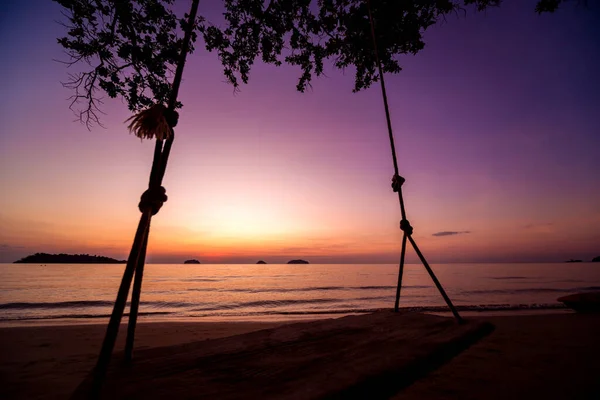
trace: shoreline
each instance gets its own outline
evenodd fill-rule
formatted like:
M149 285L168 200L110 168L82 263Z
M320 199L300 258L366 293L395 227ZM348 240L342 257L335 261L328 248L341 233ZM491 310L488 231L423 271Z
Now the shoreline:
M398 399L470 398L505 398L506 393L512 393L515 398L537 397L542 398L573 398L570 393L600 393L600 367L597 362L600 357L600 346L596 340L600 335L600 314L553 313L552 314L491 316L476 318L492 322L497 327L494 332L424 378L416 382L398 395ZM2 357L0 364L0 398L63 398L68 396L95 364L105 330L105 324L94 324L0 328L0 353ZM257 322L145 322L139 321L136 337L136 349L167 346L242 334L301 321ZM114 352L123 351L126 327L123 323Z
M175 316L163 317L154 315L150 316L138 315L138 324L167 323L245 323L286 324L325 319L339 318L350 315L362 315L385 309L376 309L363 312L348 313L294 314L271 316L262 315L258 316L227 316L179 317ZM38 318L0 321L0 329L10 328L27 327L80 326L98 325L107 326L109 318L104 316L96 318ZM489 309L478 311L473 310L459 311L461 316L469 318L480 318L510 316L544 315L559 314L574 314L573 310L565 306L551 308L534 308L512 309ZM446 317L452 317L452 313L448 311L414 311L400 308L400 311L409 312L415 312ZM127 323L129 317L123 316L122 325Z

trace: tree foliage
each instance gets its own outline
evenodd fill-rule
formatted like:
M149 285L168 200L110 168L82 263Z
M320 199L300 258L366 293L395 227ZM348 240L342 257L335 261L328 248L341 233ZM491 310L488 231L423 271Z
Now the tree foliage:
M207 50L216 52L223 66L226 78L235 88L248 81L251 68L257 59L274 65L291 64L302 69L296 88L303 92L314 77L324 74L324 61L329 58L337 69L356 68L354 91L365 89L378 79L377 65L372 42L367 0L223 0L224 27L214 26L201 17L196 20L192 43L196 40L197 32L203 37ZM101 90L111 97L122 97L133 111L166 101L187 18L178 18L172 10L174 0L54 0L65 8L67 35L57 40L69 56L68 65L87 64L88 68L81 72L71 73L65 86L74 90L71 107L78 108L79 118L89 126L99 122L98 114L101 101L97 91ZM371 11L375 21L379 55L384 72L397 73L402 70L397 56L417 53L425 47L423 35L428 28L454 13L460 13L471 7L479 11L501 4L502 0L370 0ZM554 12L565 0L538 0L535 12Z
M224 0L226 26L222 29L212 26L200 26L208 49L217 52L224 67L224 75L236 88L240 82L247 83L251 66L259 56L263 62L278 65L285 63L300 67L302 72L297 85L298 91L304 91L310 83L313 77L323 75L324 59L331 59L335 67L341 69L352 67L356 69L354 91L365 89L378 79L377 68L371 33L367 0L252 0ZM407 54L416 54L425 47L423 33L431 26L446 18L449 14L465 12L469 7L481 11L501 4L502 0L370 0L371 13L375 22L378 49L384 72L397 73L402 71L397 56ZM560 4L570 0L540 0L534 10L539 13L556 11Z
M536 5L535 10L537 13L552 12L556 11L562 3L565 3L574 0L539 0ZM588 0L575 0L578 4L582 4L587 6Z
M332 59L334 66L341 69L354 66L356 70L354 90L358 91L368 87L377 79L376 65L368 13L368 2L363 0L271 0L265 8L262 0L225 0L225 18L227 23L224 29L213 27L201 27L208 50L216 50L224 67L225 76L236 88L240 81L247 83L250 68L259 55L263 62L279 65L283 62L301 67L302 72L296 88L303 92L314 76L323 75L324 59ZM451 13L460 11L465 6L473 5L479 10L498 5L501 0L417 0L409 1L387 0L371 0L371 9L376 25L379 53L384 72L397 73L401 68L396 57L402 54L415 54L424 48L423 34L426 29Z
M63 85L73 90L71 108L78 113L81 121L89 127L99 122L99 117L101 100L97 91L101 90L112 98L120 97L125 100L130 110L135 111L149 106L157 102L162 103L166 102L170 92L170 81L175 69L183 39L183 32L187 24L187 15L179 19L170 8L175 0L146 0L126 1L104 0L54 0L65 8L64 14L68 22L64 23L68 30L66 36L58 39L58 43L64 48L68 57L66 64L76 68L75 64L84 64L83 71L70 73L69 78ZM193 33L192 42L196 40L197 34Z

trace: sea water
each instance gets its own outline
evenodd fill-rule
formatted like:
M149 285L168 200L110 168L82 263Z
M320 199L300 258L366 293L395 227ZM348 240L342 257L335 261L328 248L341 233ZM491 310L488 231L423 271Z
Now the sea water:
M376 264L212 265L148 264L145 268L140 309L140 321L179 320L206 321L310 319L368 312L383 308L392 308L395 301L398 265ZM121 264L104 265L100 264L0 264L0 325L101 323L108 321L125 266ZM556 300L560 296L579 292L600 290L600 263L557 263L529 264L439 264L432 267L440 282L459 311L472 312L539 310L561 310L564 306ZM424 267L419 264L407 264L403 279L400 306L405 309L429 312L443 312L448 309Z

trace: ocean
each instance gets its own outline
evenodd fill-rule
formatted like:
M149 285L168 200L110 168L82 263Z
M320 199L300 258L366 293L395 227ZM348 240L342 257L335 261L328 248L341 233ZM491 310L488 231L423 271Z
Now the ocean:
M141 300L139 321L189 320L194 321L222 321L251 320L264 321L320 318L367 312L383 308L392 308L394 304L398 265L369 264L219 265L148 264L145 269ZM110 315L125 264L108 265L98 264L0 264L0 326L43 324L50 325L61 324L106 323ZM441 264L431 266L458 310L464 313L499 312L563 312L565 307L555 299L571 293L600 290L600 263L530 263L526 264ZM405 268L400 305L405 309L444 314L448 309L423 266L419 264L408 264Z

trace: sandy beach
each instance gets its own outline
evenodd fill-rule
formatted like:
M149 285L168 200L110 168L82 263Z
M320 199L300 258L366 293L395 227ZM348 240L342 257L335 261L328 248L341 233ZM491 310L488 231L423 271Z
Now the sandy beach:
M451 398L471 399L510 398L598 398L600 394L600 343L600 315L562 314L499 316L480 318L495 324L496 330L454 358L449 362L395 395L395 399L428 399ZM0 398L12 399L51 398L67 398L93 367L105 329L105 325L81 325L77 326L48 326L0 328ZM140 350L161 346L169 346L241 334L275 327L283 323L225 322L216 323L196 322L169 322L165 323L140 323L138 329L136 348ZM124 335L120 335L117 350L123 349Z
M0 329L0 398L67 398L94 366L106 329L105 325L91 324L72 326L43 326L4 328ZM263 323L241 322L222 323L216 322L190 322L142 323L137 324L136 335L136 349L141 349L179 344L242 334L281 325L281 323ZM115 349L117 351L124 349L126 325L122 325Z
M416 382L393 399L592 399L600 399L600 314L568 314L495 317L485 318L496 326L495 331L422 380Z

